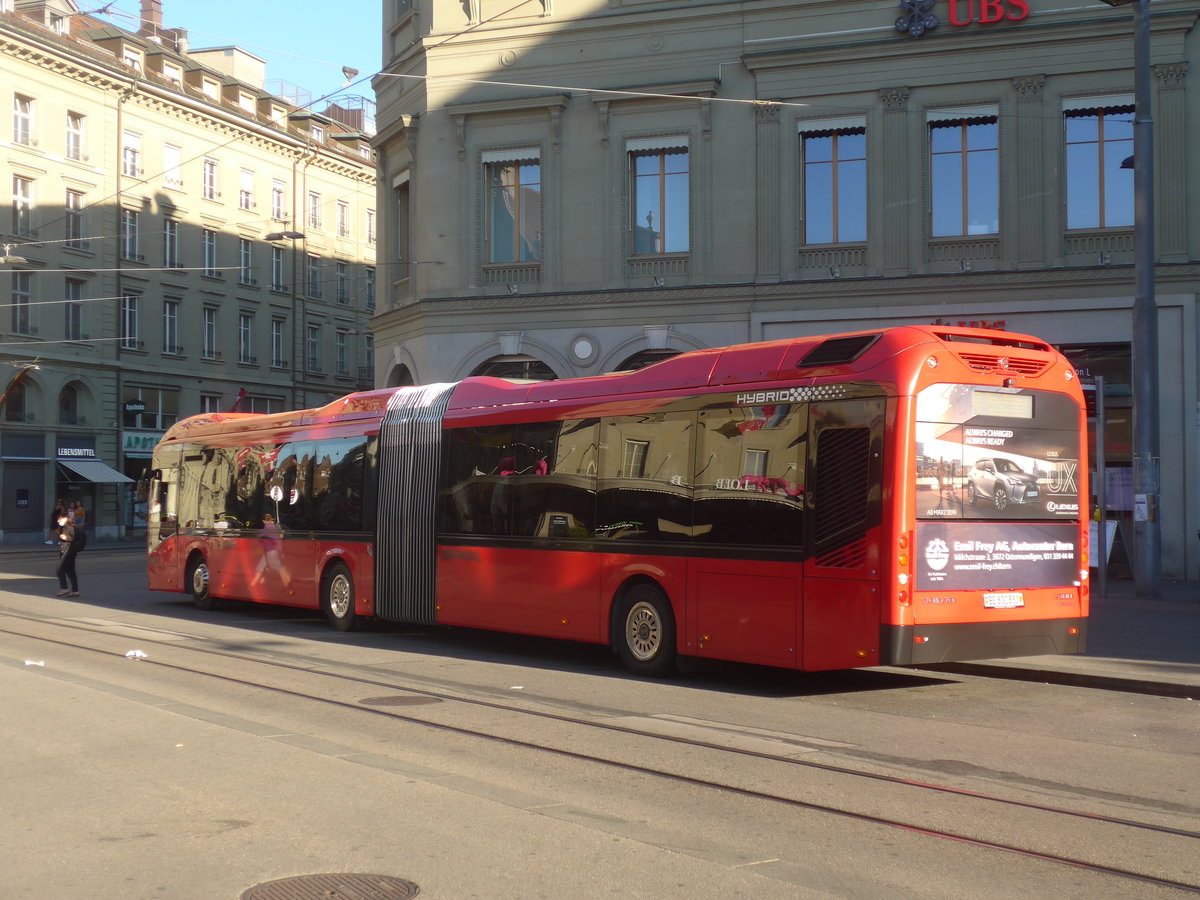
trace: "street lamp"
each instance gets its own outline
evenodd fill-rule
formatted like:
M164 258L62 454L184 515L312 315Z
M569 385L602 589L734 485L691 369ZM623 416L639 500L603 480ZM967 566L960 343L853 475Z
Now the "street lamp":
M1135 72L1134 187L1135 292L1132 337L1133 354L1134 474L1135 581L1138 597L1161 598L1161 527L1159 519L1160 479L1158 345L1158 329L1154 277L1154 159L1150 51L1149 0L1102 0L1110 6L1134 5L1134 68Z

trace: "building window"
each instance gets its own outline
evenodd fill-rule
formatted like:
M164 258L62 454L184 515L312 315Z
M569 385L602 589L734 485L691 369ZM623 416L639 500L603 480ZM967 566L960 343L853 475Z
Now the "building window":
M133 295L123 295L121 301L120 346L124 349L141 349L139 338L138 297Z
M19 95L14 95L13 116L13 143L28 146L33 144L33 117L34 103L33 99Z
M209 229L202 229L202 255L203 275L210 277L220 277L217 268L217 231Z
M216 101L218 98L219 86L216 81L209 79L203 79L201 89L204 95L211 100Z
M137 211L122 209L120 213L121 223L121 249L122 257L127 260L138 261L142 259L140 252L140 234L139 223L140 215Z
M365 239L368 244L374 244L376 241L376 219L374 210L367 209L365 219Z
M533 157L484 162L487 188L487 259L489 263L503 263L521 261L539 261L542 255L542 243L540 162L535 151Z
M254 285L256 283L253 277L252 254L252 241L245 238L239 238L239 283L243 285Z
M25 335L31 334L31 273L27 271L14 271L11 275L11 331L16 334Z
M649 445L649 441L633 440L626 439L624 443L624 448L620 474L623 478L645 478L646 461Z
M66 246L79 249L84 248L84 193L67 189L65 200L65 226Z
M240 313L238 331L239 337L239 363L252 364L257 363L253 345L253 315L246 313Z
M349 211L349 204L345 201L337 201L337 235L340 237L348 237L350 234L350 227L349 222L350 218Z
M66 283L64 310L64 338L69 341L78 341L84 339L82 331L82 299L83 281L67 278Z
M336 374L339 376L347 376L349 373L347 354L347 344L348 332L339 328L335 334L335 344Z
M176 389L162 389L146 387L126 386L123 391L122 402L123 409L140 408L141 412L124 412L123 417L124 428L162 431L168 429L178 421L180 391Z
M135 70L140 71L142 66L142 59L140 54L135 50L131 48L124 48L122 58L126 65Z
M309 191L307 199L307 222L309 228L318 229L322 228L321 209L321 198L319 193Z
M178 189L182 187L181 167L182 159L182 148L172 144L165 144L163 148L163 181L166 186Z
M250 93L239 93L239 106L242 111L253 114L256 110L256 106L255 97Z
M27 404L25 384L18 383L11 386L8 390L4 407L4 417L7 422L26 422L26 408Z
M12 233L19 236L33 236L33 222L34 184L33 180L18 176L13 176L12 213Z
M179 261L178 242L179 222L166 218L163 222L163 265L167 268L179 268Z
M135 132L125 131L123 135L122 166L122 173L127 176L138 177L142 174L141 159L141 136Z
M285 354L285 319L274 316L271 323L271 367L281 368L287 365Z
M350 301L348 267L346 263L338 260L335 265L336 289L336 299L338 303L346 304Z
M284 259L283 248L271 246L271 289L275 291L283 291L287 289L283 281L284 275Z
M1065 112L1066 189L1067 195L1067 229L1084 229L1128 227L1134 223L1133 198L1133 173L1121 168L1122 162L1133 155L1134 111L1133 106L1115 106L1096 109L1078 109Z
M240 170L239 193L239 208L243 210L250 210L254 208L253 195L253 184L254 176L252 171L244 169Z
M202 347L201 354L204 359L218 359L220 354L217 348L217 310L212 307L204 307L202 313Z
M178 66L171 63L164 62L162 73L165 80L177 86L182 82L182 69Z
M999 230L999 175L998 118L992 115L930 121L931 185L931 233L933 237L996 234Z
M79 388L74 384L67 384L61 391L59 397L59 424L72 426L80 424L79 406L80 394Z
M375 309L376 298L376 270L372 267L367 267L364 271L364 300L366 309L370 311Z
M282 181L275 180L272 185L271 204L271 215L273 219L282 220L286 219L285 206L285 187Z
M311 254L307 256L307 291L309 297L316 298L321 298L321 265L319 256Z
M213 200L218 199L218 190L217 186L218 172L218 165L216 160L209 158L204 158L202 166L202 195L204 199Z
M67 112L66 158L76 161L84 160L85 117L79 113Z
M221 405L222 397L218 394L201 394L200 399L200 413L214 413L221 412Z
M319 144L323 143L325 138L325 131L323 127L314 123L310 129L310 134L313 141Z
M687 145L672 146L640 147L635 140L629 143L630 195L629 245L633 255L682 253L690 250L689 173L689 153Z
M364 353L366 361L365 370L366 368L366 377L368 381L373 381L374 363L374 342L373 335L368 334L364 336Z
M801 134L804 202L803 244L819 244L862 242L866 240L867 203L866 140L865 128L818 130Z
M163 300L163 353L172 354L178 354L182 351L179 342L179 318L180 302L176 300Z
M409 278L408 265L410 258L411 215L409 183L406 172L400 184L396 185L394 189L394 199L396 223L396 243L395 248L397 265L394 278L398 281Z
M320 372L320 325L308 325L306 332L307 358L307 370L310 372Z

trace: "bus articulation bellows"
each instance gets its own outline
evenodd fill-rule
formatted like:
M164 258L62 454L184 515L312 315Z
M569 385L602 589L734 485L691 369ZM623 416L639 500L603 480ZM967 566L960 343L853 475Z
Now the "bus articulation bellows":
M813 670L1084 651L1088 608L1086 433L1082 393L1069 361L1037 338L1005 332L936 326L909 326L831 336L772 341L684 353L633 372L532 383L473 376L458 383L357 392L320 408L269 415L211 413L173 425L155 450L150 499L148 577L151 589L189 593L205 609L221 598L322 609L335 628L348 631L363 618L480 628L612 645L631 672L660 676L682 655Z

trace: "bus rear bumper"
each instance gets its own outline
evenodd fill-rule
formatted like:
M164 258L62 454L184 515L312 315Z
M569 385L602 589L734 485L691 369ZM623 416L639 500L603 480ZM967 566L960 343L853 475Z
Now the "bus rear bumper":
M914 665L973 660L1061 654L1078 654L1086 651L1087 618L905 626L881 625L881 665Z

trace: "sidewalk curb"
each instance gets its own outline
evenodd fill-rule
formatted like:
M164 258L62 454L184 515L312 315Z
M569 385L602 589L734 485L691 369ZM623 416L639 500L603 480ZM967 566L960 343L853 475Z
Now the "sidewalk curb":
M950 663L913 667L920 670L979 676L999 679L1025 681L1040 681L1051 684L1191 700L1200 698L1200 683L1186 683L1133 679L1104 675L1011 665L966 662L962 663Z

